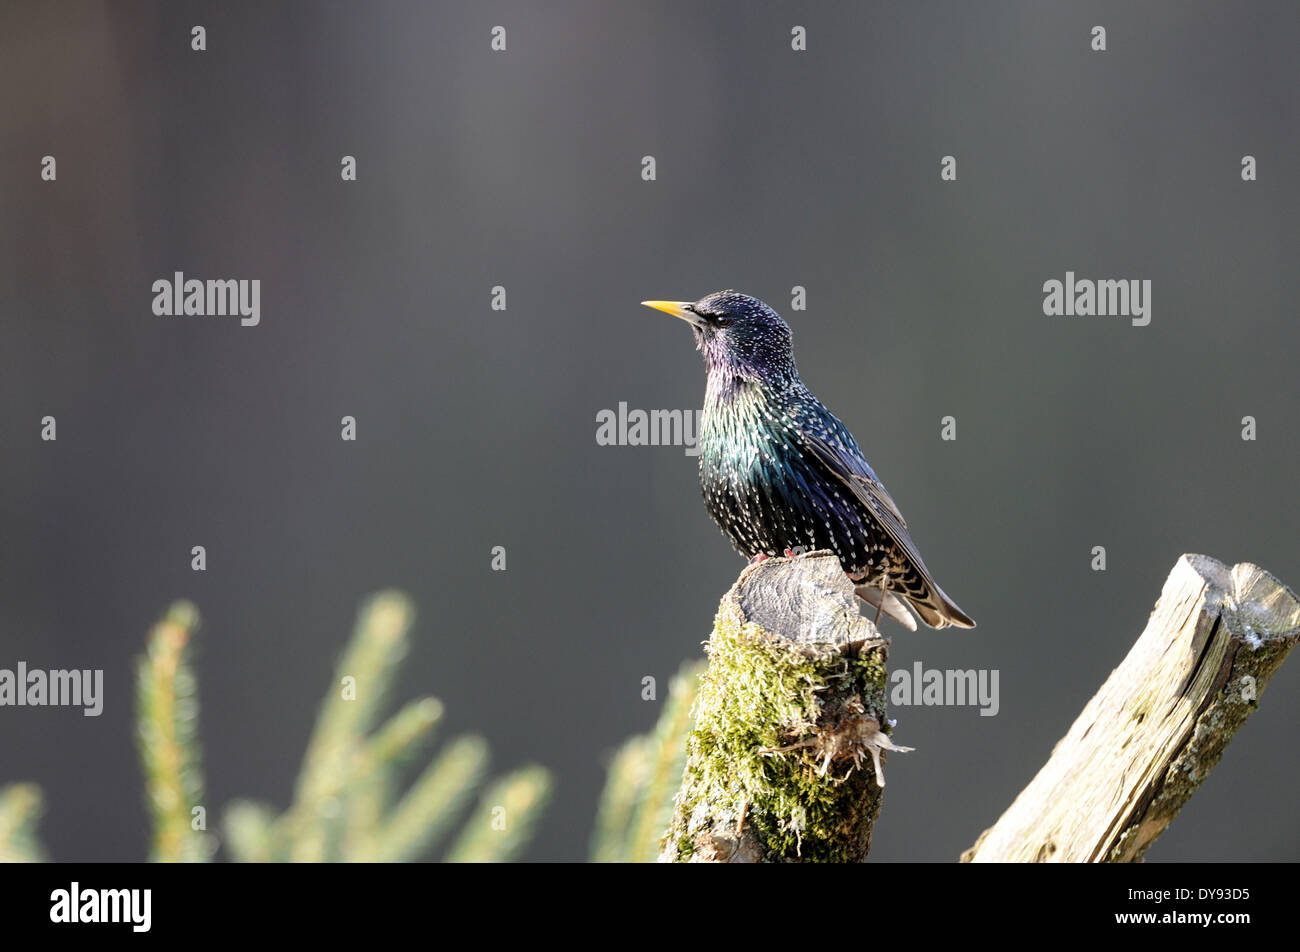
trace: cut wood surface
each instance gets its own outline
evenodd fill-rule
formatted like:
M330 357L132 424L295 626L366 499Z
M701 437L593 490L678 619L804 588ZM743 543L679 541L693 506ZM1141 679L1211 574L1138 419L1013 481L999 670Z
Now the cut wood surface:
M1183 555L1171 572L1144 632L1052 752L1050 758L1001 818L961 857L964 862L1014 861L1117 862L1138 860L1217 763L1229 739L1253 711L1266 684L1300 636L1300 602L1292 591L1260 567L1246 563L1230 567L1203 555Z

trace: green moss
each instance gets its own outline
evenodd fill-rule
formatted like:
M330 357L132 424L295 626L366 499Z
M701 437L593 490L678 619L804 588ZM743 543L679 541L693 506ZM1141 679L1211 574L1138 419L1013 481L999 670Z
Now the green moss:
M671 833L678 859L687 859L697 850L697 837L719 819L748 828L767 858L840 861L861 857L880 802L869 755L852 739L884 723L887 676L883 646L843 652L833 645L795 646L753 624L740 625L725 609L718 614L709 648L710 663L699 692L681 796Z

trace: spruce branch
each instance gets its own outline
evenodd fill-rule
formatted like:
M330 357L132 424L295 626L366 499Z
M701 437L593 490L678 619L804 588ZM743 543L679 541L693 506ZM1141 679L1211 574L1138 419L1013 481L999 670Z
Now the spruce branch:
M270 862L274 857L274 828L275 814L272 808L264 804L246 800L237 800L228 805L224 818L225 846L236 862Z
M480 738L471 736L455 740L429 765L378 828L372 838L373 854L354 858L390 862L417 859L444 834L464 809L486 773L488 758L487 743Z
M421 858L452 828L481 784L488 768L487 744L473 735L452 741L403 794L398 790L403 770L432 735L444 714L442 702L429 696L406 704L378 727L414 615L408 598L392 590L366 600L313 730L290 807L282 815L266 804L238 799L228 806L222 823L229 857L240 862L315 861L401 861ZM176 602L152 629L137 671L137 737L153 831L150 859L166 862L207 861L216 849L216 838L192 826L195 807L202 806L203 781L197 736L197 684L189 662L190 645L200 617L189 602ZM489 789L455 841L449 858L461 861L503 861L516 857L526 846L551 793L550 773L533 765L504 777ZM19 784L0 789L0 860L41 860L34 829L41 810L41 791L33 784Z
M214 841L204 831L192 828L193 810L202 805L203 785L197 735L198 715L197 684L188 662L189 643L199 624L198 610L189 602L177 601L150 632L146 655L139 661L137 671L137 738L145 775L146 795L153 826L151 860L163 862L207 862L216 847Z
M534 828L551 795L552 781L549 772L538 766L529 766L510 774L494 783L484 794L477 809L466 824L446 857L447 862L506 862L515 858L531 839Z
M19 862L42 862L44 857L36 835L36 827L43 810L43 799L39 786L31 783L14 783L0 789L0 863Z
M590 857L596 862L653 862L657 857L673 811L674 796L686 762L686 739L690 729L692 710L705 664L699 661L684 663L671 680L663 710L652 732L631 738L621 746L612 759L598 810Z

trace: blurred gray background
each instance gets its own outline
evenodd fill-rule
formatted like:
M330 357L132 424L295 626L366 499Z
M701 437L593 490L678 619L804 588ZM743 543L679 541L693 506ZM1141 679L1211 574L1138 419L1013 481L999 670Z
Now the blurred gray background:
M718 599L743 564L704 513L693 459L674 447L598 447L594 417L601 408L698 408L705 379L686 327L637 304L735 287L770 301L792 324L802 376L852 430L902 508L940 584L980 622L976 631L894 631L894 665L1000 669L1001 709L896 707L898 738L918 751L893 759L872 860L954 860L1010 803L1140 631L1174 560L1186 550L1255 563L1300 583L1296 240L1300 10L1294 3L399 3L365 4L4 3L0 16L0 664L106 669L106 712L95 720L71 709L0 709L0 781L36 780L49 798L42 836L56 860L143 859L148 834L132 734L132 669L148 627L175 597L193 598L205 617L197 654L209 804L218 812L235 796L286 805L310 728L362 596L389 585L410 591L421 612L397 698L433 692L449 707L444 733L484 732L499 770L536 760L556 771L557 796L527 859L582 860L609 751L658 716L639 684L699 655ZM1148 856L1150 860L1297 860L1300 661L1290 661L1208 781ZM150 284L173 273L262 279L262 323L154 317ZM1152 322L1043 316L1041 284L1065 275L1152 280ZM38 439L43 415L58 417L58 443ZM42 155L57 156L58 182L39 181ZM191 25L207 27L208 52L190 52ZM1092 25L1108 28L1108 52L1089 51ZM358 442L339 441L342 415L358 418ZM340 181L342 155L358 157L359 181ZM1259 181L1240 181L1242 155L1258 157ZM790 51L792 25L808 28L808 52ZM189 570L194 544L208 547L208 572ZM508 571L489 571L493 545L508 547ZM507 27L508 52L489 51L494 24ZM808 288L808 310L790 312L791 286ZM945 154L957 156L959 181L939 181ZM1092 546L1107 547L1109 571L1090 571ZM957 416L958 440L941 442L939 419ZM1258 418L1258 441L1240 440L1242 416ZM489 310L495 284L508 288L508 311ZM644 154L658 158L658 181L640 180Z

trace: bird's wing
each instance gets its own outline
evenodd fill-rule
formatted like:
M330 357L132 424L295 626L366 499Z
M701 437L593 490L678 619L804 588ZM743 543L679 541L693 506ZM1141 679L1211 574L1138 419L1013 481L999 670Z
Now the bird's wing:
M798 437L813 458L817 459L833 477L843 483L860 503L866 507L919 576L924 588L916 593L909 591L901 593L907 602L930 627L941 628L950 624L972 629L976 623L942 591L934 580L911 539L905 522L895 502L858 451L847 431L833 432L834 442L821 435L795 428Z
M820 435L800 431L799 438L835 477L846 485L856 498L874 514L887 533L920 572L932 584L928 571L908 532L906 523L897 505L880 481L857 453L850 452L840 439L841 446L836 446Z

